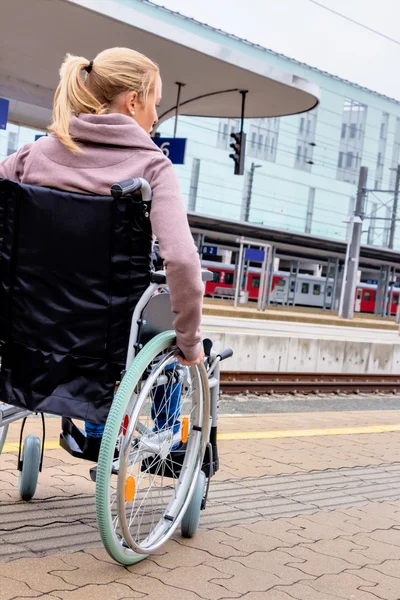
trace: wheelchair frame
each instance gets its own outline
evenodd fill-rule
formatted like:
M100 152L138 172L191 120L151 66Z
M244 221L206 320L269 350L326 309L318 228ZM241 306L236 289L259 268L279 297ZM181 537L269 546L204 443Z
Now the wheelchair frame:
M210 414L205 416L205 422L210 421L201 468L197 481L193 481L190 487L189 502L185 513L174 525L174 529L181 523L182 534L186 537L193 537L197 529L200 511L206 508L211 478L219 468L219 462L217 444L218 411L219 403L219 382L220 362L232 354L231 349L218 353L214 352L211 340L204 340L205 356L204 363L207 373L207 381L210 398ZM7 433L8 425L22 418L17 465L20 472L19 485L20 496L24 500L29 500L34 496L39 474L42 469L45 441L45 421L43 413L35 413L8 405L0 406L0 454ZM152 275L155 280L150 285L139 300L132 317L129 342L129 350L126 363L126 371L134 360L136 355L142 348L141 339L150 333L146 331L147 320L142 318L144 314L151 319L151 305L155 298L157 314L161 298L165 308L169 303L169 295L166 291L165 273L157 272ZM62 431L60 435L60 446L75 457L84 458L82 450L86 435L70 418L62 417ZM41 414L43 429L42 443L36 436L27 436L23 447L23 434L26 418L33 414ZM97 465L90 469L90 477L96 482ZM125 560L114 556L112 551L106 548L115 560ZM203 271L203 279L212 274ZM146 556L138 554L134 562ZM33 453L33 457L25 456L26 452ZM183 460L184 451L179 459ZM167 315L166 323L171 315ZM129 560L124 564L132 564ZM26 469L23 468L26 461Z
M206 393L210 400L209 411L204 417L205 428L201 436L200 472L197 480L192 482L184 505L188 514L185 527L182 526L182 533L187 537L192 537L197 529L199 510L206 508L210 480L219 467L217 440L220 361L232 355L232 351L228 349L220 353L213 351L211 340L204 340L205 358L201 370L205 374L201 378L203 389L206 377L208 387ZM42 469L45 441L45 423L44 414L30 411L5 404L0 404L0 454L6 438L8 426L15 421L22 419L17 467L20 472L19 489L22 500L30 500L35 492L39 473ZM165 272L160 271L151 273L151 283L141 296L132 315L125 370L121 375L121 381L144 346L157 335L166 332L172 332L173 314L171 310ZM62 417L62 429L59 445L75 457L84 458L83 448L86 435L69 417ZM121 195L133 194L140 189L142 196L141 203L144 216L148 219L151 199L151 190L147 180L135 179L115 185L111 188L112 195L118 199ZM42 442L35 436L27 436L23 446L23 435L26 418L33 414L41 414L43 429ZM129 565L145 556L137 553L136 558L122 556L117 552L111 552L105 543L107 551L116 559ZM202 270L203 282L212 278L212 273ZM97 465L90 470L91 480L96 481ZM186 515L184 513L180 519L174 519L173 530ZM175 477L175 465L171 474L165 477ZM24 464L28 465L24 470Z
M228 357L225 352L219 354L213 351L210 340L204 340L206 358L205 361L208 365L210 400L210 441L211 447L208 446L209 458L208 464L203 465L206 474L210 477L218 470L219 464L216 440L218 423L219 373L219 362ZM145 291L137 304L132 316L126 366L126 371L143 345L140 340L143 335L143 329L148 325L148 321L142 318L142 314L156 296L161 292L167 302L169 295L165 293L167 287L165 273L160 271L152 274L153 281ZM26 419L33 414L42 414L43 434L41 450L40 472L42 468L45 438L44 417L43 413L32 412L18 407L5 404L0 406L0 440L4 443L6 439L2 439L2 428L6 428L15 421L22 419L19 454L18 459L18 470L22 471L23 465L21 458L22 437ZM69 422L73 421L67 417L61 417L63 433L68 433L70 437L60 435L60 445L73 456L83 458L82 449L85 436L84 432L72 423L72 428ZM203 271L203 281L209 280L208 271ZM172 329L172 323L163 330ZM0 454L2 444L0 441Z

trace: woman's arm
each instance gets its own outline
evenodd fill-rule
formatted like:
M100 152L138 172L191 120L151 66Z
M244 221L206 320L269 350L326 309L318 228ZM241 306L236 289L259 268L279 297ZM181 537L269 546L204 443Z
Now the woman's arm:
M161 152L151 162L144 175L149 182L152 189L152 204L150 218L153 232L158 239L160 247L160 253L164 260L170 293L172 310L176 315L174 326L177 336L177 344L188 361L196 360L202 352L201 337L200 329L204 288L201 277L201 269L199 256L190 231L177 177L171 163Z
M28 155L33 142L25 145L15 153L9 156L4 160L0 164L0 178L9 179L16 181L21 181L23 174L24 166L26 158Z

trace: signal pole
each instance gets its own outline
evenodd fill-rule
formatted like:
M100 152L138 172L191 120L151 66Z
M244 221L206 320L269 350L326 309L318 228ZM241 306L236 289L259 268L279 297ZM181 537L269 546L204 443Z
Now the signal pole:
M231 133L230 137L235 141L229 145L233 149L233 153L228 156L233 159L235 164L234 173L236 175L244 175L245 153L246 135L243 130L244 124L245 110L245 106L246 96L249 90L241 90L240 93L242 97L241 108L241 128L240 132Z
M244 221L247 222L249 221L250 212L251 204L252 193L255 169L263 166L261 165L257 165L253 162L252 162L249 173L248 184L246 198L244 214Z
M397 215L398 205L398 200L400 184L400 166L399 164L396 171L396 178L394 194L394 198L392 214L391 221L388 247L393 250L394 243L395 231Z
M355 212L352 231L352 237L348 255L347 273L347 277L342 284L344 286L343 305L342 317L346 319L352 319L354 315L354 305L355 299L356 281L359 262L362 227L362 221L364 214L364 205L368 172L367 167L361 167L360 171Z

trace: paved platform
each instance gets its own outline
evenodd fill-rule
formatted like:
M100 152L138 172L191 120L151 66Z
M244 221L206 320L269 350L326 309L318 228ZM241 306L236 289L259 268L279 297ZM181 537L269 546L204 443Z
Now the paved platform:
M330 600L336 598L362 600L399 600L400 594L400 411L365 411L228 416L221 417L220 444L222 468L213 481L208 509L203 515L199 532L193 540L184 540L177 535L157 555L129 568L115 565L101 547L95 524L93 486L88 476L88 464L73 459L57 446L59 419L47 419L48 437L45 463L35 500L26 505L18 501L15 444L18 438L17 426L12 428L0 464L0 600L31 598L78 600L144 598L151 600L218 600L236 598L247 600ZM30 432L38 431L40 423L33 418L27 427Z
M382 318L369 314L359 313L355 313L354 318L350 320L339 318L337 313L326 310L301 307L269 307L264 311L257 311L256 302L240 305L235 310L232 300L223 300L208 298L204 298L203 315L208 316L253 319L272 321L280 321L328 325L340 327L350 327L367 328L389 330L399 330L394 317Z

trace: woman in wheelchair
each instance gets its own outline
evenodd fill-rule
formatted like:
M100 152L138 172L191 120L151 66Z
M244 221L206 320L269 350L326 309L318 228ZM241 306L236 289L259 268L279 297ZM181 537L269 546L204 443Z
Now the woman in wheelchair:
M135 177L148 180L152 191L150 218L152 234L157 237L167 276L172 310L175 315L174 327L180 352L176 359L184 366L198 365L204 358L200 330L203 287L199 258L189 229L185 210L174 169L168 159L151 140L150 134L157 121L157 105L161 102L162 86L158 66L145 56L128 48L113 48L101 52L92 60L68 54L60 70L60 82L54 97L53 121L49 129L50 135L23 147L0 164L0 177L30 185L76 193L109 196L112 184ZM172 429L175 435L179 433L179 405L182 383L169 382L167 387L159 386L153 394L154 427ZM86 458L97 461L104 425L86 418L86 437L83 453ZM149 247L147 242L141 248L136 245L136 263L146 264L132 291L138 299L149 283ZM168 401L169 416L165 417L166 397ZM51 402L58 403L55 394Z

